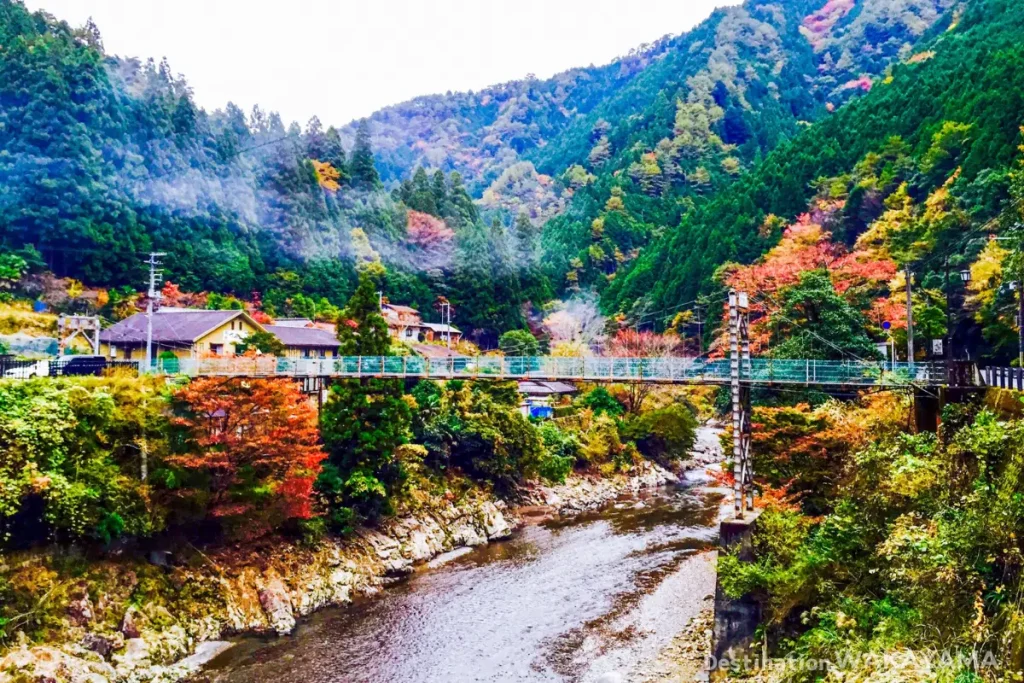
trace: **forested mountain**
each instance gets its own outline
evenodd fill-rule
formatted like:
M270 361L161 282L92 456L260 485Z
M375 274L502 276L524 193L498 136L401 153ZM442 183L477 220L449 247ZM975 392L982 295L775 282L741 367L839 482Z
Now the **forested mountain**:
M187 82L166 64L107 56L96 26L73 29L49 16L29 13L18 0L0 0L0 242L7 251L32 245L55 273L104 287L139 287L145 282L140 260L152 249L166 252L167 277L186 291L208 290L258 301L275 314L337 309L354 289L357 264L379 259L386 266L385 296L431 313L438 296L453 301L458 323L489 344L503 331L523 326L530 306L588 289L599 293L604 312L661 329L690 301L722 284L715 271L731 260L749 264L779 242L782 227L827 198L843 205L842 221L826 226L836 241L850 246L882 216L892 194L901 188L915 208L944 186L972 230L1006 208L1020 111L1022 10L1007 0L787 0L721 9L692 31L644 46L612 64L571 70L547 80L528 78L472 93L427 96L382 110L365 121L334 129L314 118L303 127L257 108L247 115L231 104L211 113L195 106ZM954 249L941 240L928 243L924 252ZM873 154L890 162L875 174Z
M673 41L667 38L642 46L609 65L573 69L543 81L531 76L474 92L429 95L383 109L370 116L378 166L384 181L403 179L419 166L459 171L477 195L525 152L544 145L561 134L577 115L590 112L673 48ZM355 122L342 130L349 140L354 139L357 126Z
M678 49L649 69L633 86L622 90L588 117L580 120L557 142L535 153L540 169L554 174L556 168L578 163L597 178L580 184L568 212L546 225L543 240L554 279L568 273L567 287L604 289L622 274L653 239L672 233L690 210L759 166L765 155L871 88L898 55L911 53L912 47L952 4L952 0L831 2L749 3L719 12L695 30L677 39ZM629 304L615 297L614 307L629 311Z
M370 116L378 161L383 179L402 179L419 166L459 171L477 195L513 163L526 159L548 175L558 175L575 163L585 163L593 144L588 138L600 120L614 124L609 136L619 151L632 147L631 134L639 128L652 129L652 118L668 109L668 128L672 126L676 98L689 99L687 79L707 69L713 87L728 87L737 108L729 125L738 128L743 114L765 102L768 89L782 94L781 108L790 108L762 142L791 130L797 119L813 119L816 107L841 104L864 85L863 76L881 73L887 63L931 25L953 0L789 0L777 3L746 2L742 7L720 10L693 31L641 46L608 65L572 69L542 81L532 76L475 92L425 96L384 109ZM342 132L354 137L355 123Z
M0 243L5 251L31 247L56 274L118 291L142 288L146 277L142 261L150 250L165 252L166 277L186 292L205 290L257 301L272 314L303 314L341 307L354 289L357 263L381 259L388 269L384 295L418 307L430 318L436 296L447 296L460 311L459 324L484 335L522 324L521 261L511 262L516 250L511 232L482 222L458 174L419 174L393 195L382 183L371 152L368 126L359 127L346 151L339 131L312 118L303 129L257 107L248 116L233 105L210 113L196 106L185 78L173 74L168 64L116 58L105 54L99 30L92 24L77 30L42 13L30 14L19 0L0 0Z

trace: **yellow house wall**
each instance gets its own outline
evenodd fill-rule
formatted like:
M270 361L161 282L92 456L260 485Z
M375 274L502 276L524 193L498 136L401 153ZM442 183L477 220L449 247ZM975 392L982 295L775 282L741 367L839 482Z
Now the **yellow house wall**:
M303 358L304 356L305 347L297 347L287 346L285 352L285 357L290 358ZM333 349L327 349L325 353L325 357L330 358L335 356L335 353ZM319 349L313 349L311 352L314 358L319 357Z
M258 330L242 318L237 318L222 325L198 340L195 345L195 351L198 355L209 354L211 345L222 344L221 355L235 355L235 344L248 335Z

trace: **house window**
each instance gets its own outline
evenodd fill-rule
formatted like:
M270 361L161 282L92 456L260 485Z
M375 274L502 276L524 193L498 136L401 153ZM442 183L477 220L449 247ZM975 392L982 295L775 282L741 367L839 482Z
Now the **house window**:
M312 351L310 348L307 348L303 349L303 357L306 358L311 358L312 356Z
M211 354L216 355L221 355L223 351L223 344L219 344L211 343L210 346L210 350Z
M319 357L322 358L326 358L327 356L327 350L322 348L319 351Z

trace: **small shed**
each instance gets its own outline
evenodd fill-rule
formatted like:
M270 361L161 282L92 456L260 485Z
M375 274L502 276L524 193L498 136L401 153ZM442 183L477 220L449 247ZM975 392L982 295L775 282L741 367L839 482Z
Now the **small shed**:
M523 398L519 408L524 416L545 419L553 418L554 412L554 405L560 397L570 395L578 391L576 387L570 383L557 381L524 380L518 383L519 392Z

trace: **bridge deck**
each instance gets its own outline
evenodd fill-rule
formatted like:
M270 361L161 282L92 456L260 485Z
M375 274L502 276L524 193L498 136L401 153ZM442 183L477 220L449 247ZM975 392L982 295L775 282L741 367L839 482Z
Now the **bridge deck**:
M689 358L568 358L546 357L464 357L440 359L390 356L386 357L344 357L319 359L262 357L250 358L169 359L159 361L157 372L193 376L227 376L270 377L275 376L352 378L373 377L452 379L545 379L594 382L639 382L681 384L728 384L731 378L730 361ZM745 384L788 384L792 385L897 387L916 385L940 385L945 383L945 368L942 364L839 361L753 359L740 375Z

